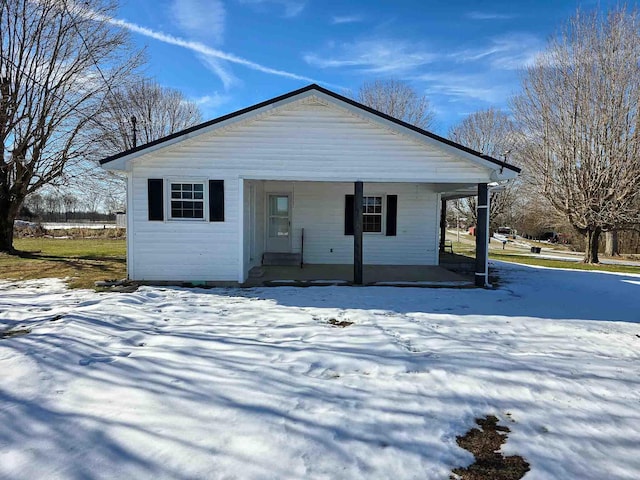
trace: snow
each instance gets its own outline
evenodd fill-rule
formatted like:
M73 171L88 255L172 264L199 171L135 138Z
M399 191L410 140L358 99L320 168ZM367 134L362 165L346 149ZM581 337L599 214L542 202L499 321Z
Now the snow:
M287 479L448 479L452 467L470 465L473 456L456 445L455 438L474 426L474 418L493 413L512 430L503 452L522 455L532 466L525 478L640 479L640 384L638 380L640 349L640 276L543 269L496 263L500 283L496 290L394 287L283 287L248 289L192 289L143 287L133 294L67 290L61 280L51 279L16 283L0 282L0 329L28 327L32 333L0 340L0 479L136 478ZM330 320L354 322L343 329L329 324Z
M494 233L492 237L494 239L502 243L504 243L508 242L509 238L507 236L496 233Z
M45 229L50 230L57 230L80 229L110 229L117 228L117 225L114 223L78 223L56 222L46 222L41 224Z

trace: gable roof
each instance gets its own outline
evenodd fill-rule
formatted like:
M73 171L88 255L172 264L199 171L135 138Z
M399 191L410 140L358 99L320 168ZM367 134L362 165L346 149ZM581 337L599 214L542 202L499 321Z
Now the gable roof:
M101 166L120 158L144 151L198 131L263 108L268 106L314 90L388 121L449 146L476 157L520 174L521 169L508 163L483 154L465 146L408 123L362 104L356 101L315 84L311 84L305 87L228 114L188 128L153 141L99 160Z

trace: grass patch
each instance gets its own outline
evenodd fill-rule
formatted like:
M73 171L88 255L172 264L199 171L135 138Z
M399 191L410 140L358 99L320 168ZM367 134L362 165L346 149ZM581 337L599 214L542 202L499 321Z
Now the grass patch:
M629 265L607 264L585 264L580 261L569 261L558 259L541 258L524 254L520 251L515 251L512 253L509 251L496 250L492 248L489 252L489 259L537 266L592 271L601 271L640 274L640 267ZM465 243L453 242L453 249L455 254L475 258L475 247Z
M475 257L475 243L452 241L453 253L466 256Z
M9 255L5 253L0 253L0 278L10 280L24 280L54 277L60 278L69 277L68 284L70 288L94 288L94 282L100 280L120 279L126 277L126 241L122 239L64 239L42 238L19 238L14 241L14 247L21 252L16 255Z
M525 255L511 254L490 253L489 258L491 259L525 264L539 266L580 270L597 271L602 271L640 274L640 267L635 266L611 264L587 264L580 262L575 262L560 260L533 257Z
M456 440L459 446L473 453L475 461L470 467L453 469L453 473L463 480L519 480L529 471L530 465L520 456L510 456L506 457L499 451L501 447L507 440L507 435L510 431L508 427L498 425L498 420L494 415L489 415L484 418L475 419L479 428L470 429L464 436L458 436Z

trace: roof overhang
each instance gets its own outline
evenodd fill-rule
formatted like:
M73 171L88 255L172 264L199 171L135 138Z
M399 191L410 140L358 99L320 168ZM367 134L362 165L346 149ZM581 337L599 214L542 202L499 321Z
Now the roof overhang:
M192 138L225 128L236 123L266 115L291 103L314 97L321 102L345 109L352 114L399 134L407 136L456 158L461 158L491 171L490 176L491 181L498 182L515 178L521 170L514 166L417 127L370 108L353 100L314 84L272 99L184 130L154 141L103 159L99 163L105 168L111 170L129 170L131 162L140 157Z

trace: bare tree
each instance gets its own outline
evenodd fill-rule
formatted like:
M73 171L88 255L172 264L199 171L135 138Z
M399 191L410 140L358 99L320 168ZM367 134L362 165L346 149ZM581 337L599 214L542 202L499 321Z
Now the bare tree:
M596 12L585 14L579 11L556 37L551 40L546 50L525 73L523 80L523 93L514 99L513 109L529 141L526 154L535 187L587 241L584 263L598 263L598 242L601 232L626 228L640 222L640 119L638 108L640 93L640 23L637 10L631 11L621 7L605 13Z
M46 212L48 216L49 221L53 221L58 219L60 215L61 206L62 204L60 196L54 192L48 192L44 198L44 200L46 207Z
M95 114L101 110L102 102L111 86L121 83L138 61L138 55L124 55L127 39L125 32L110 24L110 16L115 10L115 4L108 0L87 0L80 3L57 0L0 0L0 166L0 251L13 251L13 223L26 196L46 185L61 181L66 172L72 171L75 164L95 155L98 147L91 134L95 123Z
M406 83L398 80L376 80L371 82L364 83L360 88L356 97L357 101L369 107L423 129L427 129L433 126L435 115L427 97L419 94L416 90Z
M87 213L90 220L95 221L97 218L98 211L103 202L104 198L100 195L94 194L95 195L86 196L83 201L83 206Z
M30 195L25 199L25 203L35 216L40 216L43 212L44 199L40 193L35 193Z
M142 79L136 82L131 83L113 92L106 103L106 107L100 117L100 122L103 127L100 133L100 138L105 152L117 153L134 147L133 137L134 127L136 131L137 145L145 144L202 122L201 111L195 102L188 101L180 91L162 86L150 79ZM135 117L135 126L132 120Z
M517 144L517 134L512 121L506 113L494 108L490 108L470 114L450 130L449 137L455 141L484 154L497 158L508 160L512 163L515 156ZM513 218L513 209L517 196L518 181L514 180L504 185L501 190L491 194L490 209L491 230L494 231L499 224L506 224L511 222ZM469 197L453 204L463 216L477 224L476 197Z
M105 102L104 108L99 114L99 127L96 133L96 142L101 146L103 155L114 154L133 148L134 144L139 145L145 144L200 123L202 118L199 106L194 102L187 100L180 91L162 86L150 79L139 78L113 90ZM126 202L126 180L123 176L92 166L86 171L77 176L82 183L83 189L88 195L106 198L106 206L110 213L124 209Z
M70 193L67 193L62 196L62 202L64 206L65 221L69 221L69 214L74 213L78 203L78 200L76 196Z

